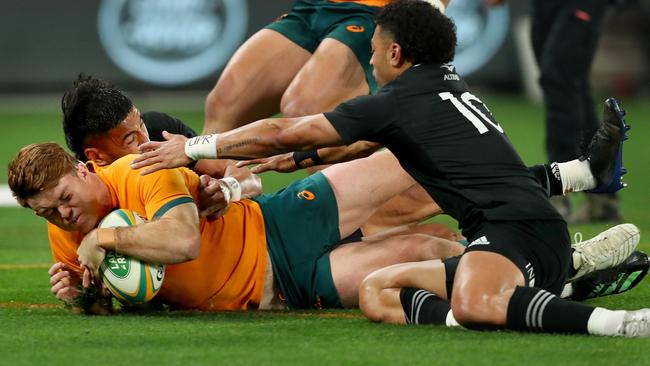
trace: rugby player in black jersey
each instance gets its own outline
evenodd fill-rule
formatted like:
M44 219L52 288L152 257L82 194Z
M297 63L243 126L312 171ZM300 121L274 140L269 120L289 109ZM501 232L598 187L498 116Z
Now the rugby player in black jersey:
M229 132L190 139L175 137L165 143L147 143L141 147L146 153L134 161L134 167L158 163L153 169L182 165L199 158L254 158L297 150L306 151L317 148L347 144L362 139L381 143L396 155L404 169L427 190L446 213L457 219L470 244L459 260L434 261L435 270L423 286L435 297L438 313L453 317L454 321L467 328L527 330L621 336L650 336L650 310L628 311L613 311L563 299L558 296L571 271L572 251L566 224L549 203L541 187L524 165L505 135L503 130L480 100L469 92L462 79L448 63L453 59L456 40L454 26L448 18L424 2L416 0L398 0L387 6L379 13L372 43L374 75L383 87L376 95L358 97L337 107L333 112L293 119L266 119ZM609 231L589 242L602 255L591 258L604 261L596 265L615 265L623 261L638 242L638 230L629 224L614 232ZM600 137L596 136L595 144L602 144L602 140L622 141L626 125L605 123ZM609 100L605 119L619 119L617 102ZM364 306L364 285L361 290L362 311L372 320L386 320L373 315L373 309ZM623 245L614 247L612 237L624 236ZM598 163L596 156L590 156L592 164ZM616 166L607 171L615 176ZM408 287L407 281L394 287Z

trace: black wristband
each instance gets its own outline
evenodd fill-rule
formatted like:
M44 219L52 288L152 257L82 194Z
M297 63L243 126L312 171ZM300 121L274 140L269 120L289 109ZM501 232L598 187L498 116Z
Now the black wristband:
M317 150L314 150L306 152L294 152L292 156L297 167L304 168L317 165L321 165L324 163L318 154Z

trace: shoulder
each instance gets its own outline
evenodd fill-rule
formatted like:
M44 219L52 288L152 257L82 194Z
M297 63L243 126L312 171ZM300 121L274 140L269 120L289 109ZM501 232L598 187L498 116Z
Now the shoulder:
M173 117L165 113L154 111L151 111L142 113L141 117L148 130L151 141L160 141L164 140L162 136L162 131L166 130L167 131L174 134L180 134L189 137L193 137L197 135L195 131L179 119Z

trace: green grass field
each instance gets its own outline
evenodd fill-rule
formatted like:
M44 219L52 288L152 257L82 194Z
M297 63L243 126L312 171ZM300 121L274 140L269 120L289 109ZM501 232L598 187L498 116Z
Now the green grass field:
M395 326L371 324L356 310L317 312L255 312L207 314L190 312L156 313L146 315L126 314L108 317L89 317L72 314L61 307L49 292L47 269L51 261L44 222L26 209L0 207L0 365L125 364L221 364L225 365L326 364L351 364L557 365L650 365L647 354L649 340L495 332L491 333L432 327ZM650 156L647 145L650 134L650 103L640 101L623 101L632 127L631 138L625 145L625 165L631 171L625 178L630 186L621 193L624 219L639 226L644 234L650 230L650 216L645 211L650 205L646 182L650 181ZM55 100L49 105L28 109L5 104L0 106L0 125L4 131L0 138L1 172L6 177L6 165L20 147L32 142L51 141L63 142ZM513 96L488 95L483 97L528 164L544 161L543 144L542 107ZM631 309L650 306L650 279L623 295L594 300L590 303L616 308ZM142 110L157 108L183 119L200 132L202 116L200 101L193 104L196 112L183 108L180 112L165 106L140 105ZM269 174L264 176L265 190L272 191L302 174L289 175ZM586 238L607 228L607 224L571 226L571 232L582 231ZM650 241L642 236L641 249L650 251ZM451 219L442 217L439 221L455 225Z

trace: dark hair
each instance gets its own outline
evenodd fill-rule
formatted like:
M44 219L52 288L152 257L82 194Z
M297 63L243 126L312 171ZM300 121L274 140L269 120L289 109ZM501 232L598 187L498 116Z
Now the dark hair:
M383 31L388 31L393 37L395 42L401 46L403 58L414 64L427 63L443 64L453 61L457 41L455 26L451 20L427 2L420 0L396 0L383 7L376 16L376 24L381 27Z
M88 160L83 151L85 142L88 137L104 134L119 124L127 117L133 106L132 101L123 93L108 82L81 73L70 90L66 91L62 98L61 103L63 115L63 126L66 142L70 150L74 152L77 158L81 160Z

